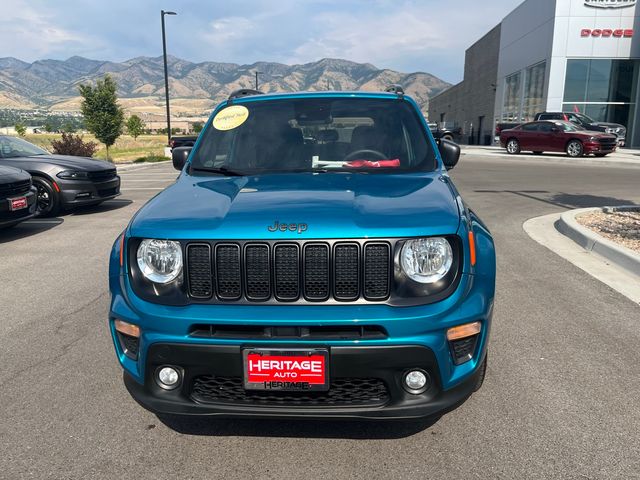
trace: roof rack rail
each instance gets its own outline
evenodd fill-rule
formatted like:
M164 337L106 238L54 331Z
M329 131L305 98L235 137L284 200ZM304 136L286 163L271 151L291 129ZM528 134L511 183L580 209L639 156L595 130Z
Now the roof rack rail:
M256 95L260 95L265 94L262 92L257 90L251 89L239 89L234 91L229 95L228 100L232 100L236 98L239 98L247 96Z
M397 84L391 84L385 88L385 92L392 93L394 93L398 95L402 95L405 93L403 88L401 85Z

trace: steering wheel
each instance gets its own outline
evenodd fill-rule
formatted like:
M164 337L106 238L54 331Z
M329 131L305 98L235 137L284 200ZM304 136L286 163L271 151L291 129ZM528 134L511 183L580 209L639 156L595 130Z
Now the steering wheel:
M368 149L361 149L352 152L345 157L343 161L347 162L358 159L371 159L367 156L371 155L380 160L387 160L388 156L381 152L376 150Z

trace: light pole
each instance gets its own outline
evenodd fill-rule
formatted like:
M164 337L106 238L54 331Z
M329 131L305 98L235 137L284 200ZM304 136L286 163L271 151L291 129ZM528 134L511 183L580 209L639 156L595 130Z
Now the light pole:
M165 21L164 19L165 15L176 15L176 13L171 11L167 11L161 10L162 37L163 45L164 72L165 86L166 105L167 127L168 146L172 145L171 144L171 131L170 116L169 95L168 74L167 59L166 44L165 25Z
M259 74L263 74L265 72L261 72L256 70L255 73L255 90L258 90L258 76Z

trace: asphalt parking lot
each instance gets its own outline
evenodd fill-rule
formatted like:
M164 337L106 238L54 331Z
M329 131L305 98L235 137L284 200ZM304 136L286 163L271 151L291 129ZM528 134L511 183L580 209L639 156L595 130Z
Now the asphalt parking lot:
M466 154L451 174L466 200L486 222L495 236L498 255L497 293L488 375L483 388L455 411L434 422L413 422L400 424L187 419L159 418L139 407L126 393L107 329L107 258L112 242L138 208L177 176L168 163L122 173L122 196L99 207L50 219L32 220L0 235L0 366L0 478L302 478L640 478L640 350L640 307L529 238L521 226L529 218L578 207L640 203L640 167L556 163Z

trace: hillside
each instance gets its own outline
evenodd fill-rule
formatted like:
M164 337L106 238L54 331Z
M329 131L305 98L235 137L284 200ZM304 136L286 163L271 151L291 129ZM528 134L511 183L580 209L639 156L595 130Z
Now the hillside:
M307 64L291 65L268 62L259 62L249 65L212 62L195 63L169 56L168 61L173 112L177 115L202 114L237 88L254 88L256 69L260 72L260 89L266 92L302 90L359 90L380 91L392 83L399 83L426 111L429 98L450 86L447 82L425 72L404 73L339 59L324 59ZM122 62L98 61L75 56L65 60L40 60L30 63L9 57L0 59L0 108L44 108L54 110L77 110L79 105L78 84L94 81L109 72L117 81L122 104L129 111L161 113L164 103L164 83L162 57L138 57Z

